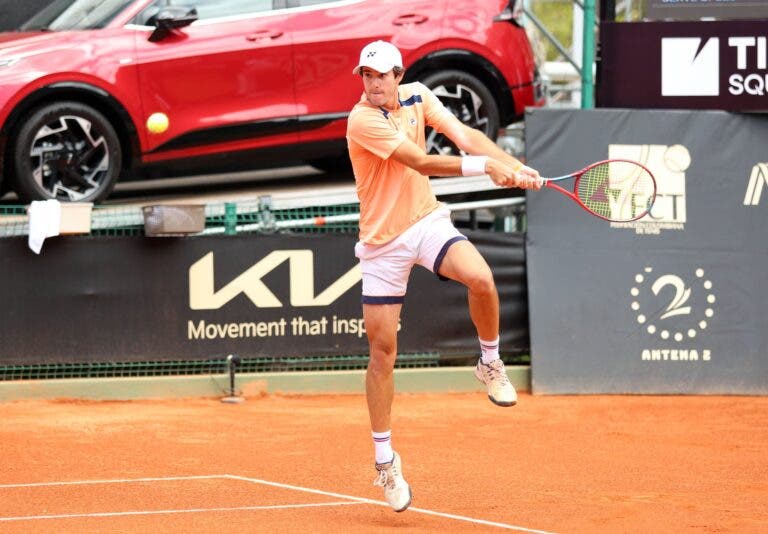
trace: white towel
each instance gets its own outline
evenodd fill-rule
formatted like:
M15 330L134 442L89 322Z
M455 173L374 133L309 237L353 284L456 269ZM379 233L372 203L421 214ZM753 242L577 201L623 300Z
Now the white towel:
M60 231L61 213L61 206L58 200L51 199L43 201L32 201L28 209L29 223L29 231L28 244L31 250L37 254L40 253L45 238L59 235Z

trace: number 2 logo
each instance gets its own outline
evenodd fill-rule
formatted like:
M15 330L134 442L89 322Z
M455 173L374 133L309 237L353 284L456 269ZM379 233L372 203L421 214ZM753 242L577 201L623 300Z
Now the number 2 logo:
M687 338L691 339L708 327L708 320L714 316L714 310L712 306L716 300L711 280L706 279L704 269L698 267L693 274L694 285L687 285L683 278L675 274L664 274L654 277L653 267L645 267L643 272L636 274L630 292L632 297L631 308L636 314L636 321L645 327L646 332L651 335L658 335L662 340L673 339L679 342ZM650 290L657 304L661 304L662 311L655 317L643 312L641 303L642 289L650 282ZM695 309L690 303L694 289L699 290L699 286L705 294L704 300L706 304ZM669 319L678 317L674 328L665 325Z
M691 289L686 287L684 282L679 276L667 274L660 277L655 281L651 287L653 293L658 296L665 286L672 286L675 292L674 297L669 303L666 308L666 312L660 316L661 320L676 315L689 315L691 312L691 306L682 306L690 299Z

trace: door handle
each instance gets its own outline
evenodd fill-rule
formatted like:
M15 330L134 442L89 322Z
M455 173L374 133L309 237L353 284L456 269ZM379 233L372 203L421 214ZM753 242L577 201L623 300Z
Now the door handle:
M408 14L402 15L393 20L393 24L400 26L414 24L422 24L428 20L428 16L419 14L412 13L414 14Z
M253 42L255 41L271 39L277 39L283 35L283 31L275 30L263 30L246 35L246 40Z

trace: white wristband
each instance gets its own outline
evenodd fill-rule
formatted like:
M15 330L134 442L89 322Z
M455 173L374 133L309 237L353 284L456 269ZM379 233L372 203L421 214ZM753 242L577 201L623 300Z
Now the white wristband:
M462 176L476 176L485 174L486 172L485 168L488 157L486 156L462 156L461 167Z

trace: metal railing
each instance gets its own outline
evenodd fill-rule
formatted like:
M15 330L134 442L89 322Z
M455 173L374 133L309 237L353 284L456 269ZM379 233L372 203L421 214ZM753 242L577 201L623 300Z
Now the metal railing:
M356 232L359 219L357 198L353 185L315 195L311 198L289 194L263 195L253 199L235 202L220 202L204 204L205 226L203 230L189 235L229 235L244 232L310 231L315 232L340 231ZM115 236L144 235L145 217L141 205L94 206L91 212L90 236ZM498 221L495 228L511 231L522 231L524 204L523 196L446 204L454 212L470 212L473 218L477 211L484 210ZM441 178L430 180L438 198L502 191L486 175L477 177ZM0 237L28 236L29 232L29 218L26 206L0 206Z

